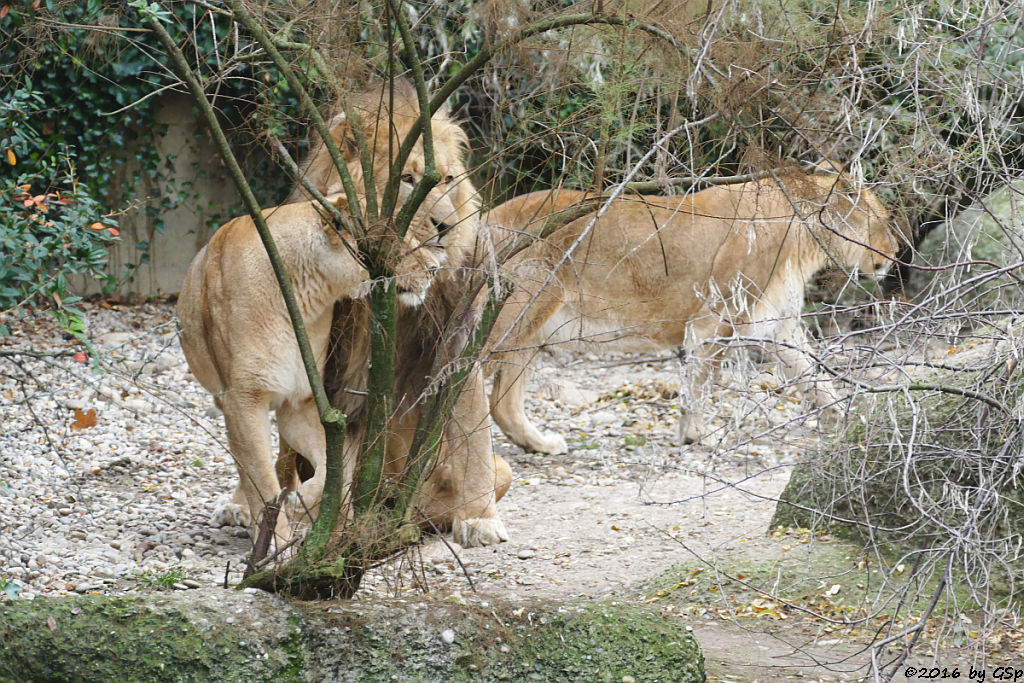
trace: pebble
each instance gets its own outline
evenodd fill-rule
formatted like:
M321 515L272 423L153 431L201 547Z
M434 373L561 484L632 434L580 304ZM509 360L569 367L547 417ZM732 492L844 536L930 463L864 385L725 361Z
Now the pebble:
M456 636L455 632L451 629L446 629L442 631L441 635L442 641L449 645L454 643Z
M232 493L238 476L228 452L221 413L191 375L177 342L172 305L159 302L111 308L83 301L86 322L97 343L102 375L70 357L18 359L32 381L7 373L0 376L0 523L0 569L23 585L22 594L57 595L67 592L151 590L153 580L174 571L190 576L175 583L180 590L222 584L230 562L229 582L239 581L250 546L248 529L237 527L212 528L208 522L218 500ZM547 398L531 388L526 409L540 429L565 435L572 456L550 456L514 450L495 428L495 438L512 460L517 479L499 508L507 522L535 519L529 496L517 498L516 489L567 486L588 506L601 506L607 487L636 482L636 467L711 467L710 450L674 446L676 409L671 400L637 398L627 403L613 396L618 387L651 385L677 373L670 363L603 368L607 356L569 364L543 354L536 360L540 382L552 386ZM553 577L527 576L539 563L518 563L538 556L534 547L463 549L435 546L423 560L431 567L429 582L465 589L466 579L452 551L462 558L477 581L503 585L508 592L530 593L515 586L551 586ZM2 340L5 351L24 349L55 353L81 349L63 337L47 312L27 312L28 320L6 322L13 333ZM731 419L763 424L784 424L799 412L794 401L768 401L762 393L747 399L734 390L730 395L732 417L710 415L710 424L722 428ZM364 577L364 592L395 592L394 577L381 568ZM592 556L621 551L626 537L603 526L587 530L612 537L615 548L595 547ZM76 428L74 410L95 410L96 424ZM755 458L780 458L774 448L746 446ZM568 508L557 534L569 534L575 518ZM626 434L643 434L646 443L623 444ZM538 537L520 530L512 542L527 543ZM610 428L631 420L628 433ZM716 468L727 455L719 447Z
M233 489L237 476L228 458L219 467L187 468L190 462L224 455L222 422L213 423L204 415L213 403L207 392L189 378L181 349L166 334L176 332L171 305L157 302L113 309L86 302L82 305L104 372L94 376L89 365L65 357L19 360L33 381L19 383L10 374L0 377L0 464L0 498L13 493L0 507L0 528L11 530L9 555L0 547L0 563L5 573L39 594L148 588L138 577L148 572L164 572L187 561L198 566L195 576L206 572L223 577L226 559L213 549L240 545L229 530L211 529L206 521L216 498ZM46 312L29 312L27 321L8 324L13 334L3 339L6 351L19 348L58 352L71 349ZM171 524L189 540L187 545L176 538L154 543L150 540ZM76 429L74 410L95 412L96 424ZM202 548L190 539L211 532L213 541ZM188 578L180 583L188 589L201 584ZM228 560L248 549L239 546ZM175 407L166 413L157 406ZM142 369L135 377L130 368Z

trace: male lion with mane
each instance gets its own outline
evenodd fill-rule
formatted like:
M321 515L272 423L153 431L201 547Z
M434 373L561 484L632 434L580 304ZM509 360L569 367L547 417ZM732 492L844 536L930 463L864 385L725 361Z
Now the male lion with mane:
M715 372L726 349L714 340L737 336L773 340L785 377L813 382L813 396L820 407L837 400L830 381L806 376L816 367L800 317L808 279L831 262L875 277L885 273L898 246L890 215L869 189L853 187L846 175L789 173L780 178L713 187L687 196L626 196L613 200L602 213L595 209L605 203L584 192L569 190L540 191L515 198L487 212L484 222L510 230L535 230L550 217L588 200L594 208L512 258L505 268L515 286L492 331L489 343L493 352L487 371L496 373L490 399L492 417L509 438L524 449L553 454L568 450L562 435L540 433L523 411L528 366L542 345L578 340L600 343L600 347L630 351L685 348L701 359L688 387L689 407L680 417L680 439L689 444L707 436L700 409L705 381Z
M446 107L431 116L436 166L443 180L434 191L451 210L438 225L441 263L422 306L398 305L394 408L384 475L395 479L402 478L425 393L430 391L434 359L439 355L446 361L454 358L480 313L481 297L473 297L467 288L476 265L483 262L487 244L479 219L480 199L464 164L468 141L465 132L451 118ZM465 546L487 545L509 539L495 505L510 486L511 472L506 462L491 451L489 411L480 368L474 365L444 429L444 437L434 466L415 501L425 523L443 529L452 528L457 542ZM330 357L325 380L333 404L348 416L346 473L365 435L365 395L370 354L368 325L369 311L366 299L341 299L335 308ZM370 88L353 102L360 120L379 121L377 149L388 140L385 130L390 126L392 147L396 150L419 115L417 92L406 80L395 80L392 86ZM315 142L303 168L310 181L323 193L340 191L341 182L324 145ZM410 184L418 182L426 171L421 139L405 164L403 180ZM331 122L332 135L343 149L356 146L348 137L345 115L336 115ZM385 174L390 157L377 151L375 163ZM447 328L452 321L461 332L453 336ZM299 199L303 191L298 185L290 198ZM362 175L349 164L354 178Z
M283 450L293 449L311 466L312 472L279 516L274 530L280 541L290 537L291 523L306 509L315 509L322 494L326 466L325 439L285 305L251 217L239 217L222 226L195 258L183 283L178 305L182 345L192 372L224 412L230 448L240 476L232 501L214 513L214 523L257 524L267 503L277 498L282 490L271 451L270 411L275 409ZM366 296L368 272L357 259L353 235L338 233L317 202L298 201L264 211L293 285L319 370L324 372L335 304ZM439 266L462 252L463 232L474 234L475 190L454 187L451 176L428 195L403 239L386 232L380 239L391 241L400 303L412 309L424 301ZM378 194L382 194L394 145L386 112L365 106L359 122L374 157L374 179ZM439 167L462 168L458 158L465 133L444 116L435 117L433 129L450 157L439 154ZM364 179L350 126L342 119L331 122L348 168L353 177L365 210ZM349 206L339 184L322 187L329 200L344 212ZM416 149L403 170L408 174L423 173L422 148ZM350 485L356 451L346 447L346 486ZM403 177L400 195L403 200L411 192L410 178Z

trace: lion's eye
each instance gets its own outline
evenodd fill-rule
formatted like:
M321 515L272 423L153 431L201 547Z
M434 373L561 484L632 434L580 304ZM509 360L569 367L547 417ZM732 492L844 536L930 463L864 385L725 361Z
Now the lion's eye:
M455 179L453 175L446 175L444 179L444 183L447 185L451 185L454 181Z
M400 177L402 181L407 183L414 184L415 180L412 174L404 174Z

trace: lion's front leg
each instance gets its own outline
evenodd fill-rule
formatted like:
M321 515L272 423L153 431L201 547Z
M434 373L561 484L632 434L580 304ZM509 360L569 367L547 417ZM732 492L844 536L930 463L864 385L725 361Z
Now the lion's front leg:
M453 417L446 427L447 451L454 493L455 509L453 532L455 541L466 547L495 544L509 539L508 533L498 514L496 506L496 489L499 483L491 446L489 414L481 371L478 365L472 370L456 406Z

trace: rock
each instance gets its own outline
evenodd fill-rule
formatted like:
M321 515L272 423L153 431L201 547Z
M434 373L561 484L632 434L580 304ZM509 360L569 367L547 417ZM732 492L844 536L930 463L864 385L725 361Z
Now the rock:
M976 552L980 557L982 549L991 558L986 580L994 586L1019 579L1024 563L1015 545L1024 533L1024 476L1017 457L1024 447L1024 434L1019 426L1011 427L1010 415L979 397L989 397L1013 415L1019 415L1024 387L1024 373L1016 369L1017 343L1011 339L997 344L985 343L946 359L947 367L906 367L907 381L918 389L865 395L857 398L856 419L818 447L817 453L797 464L776 508L771 527L827 527L844 536L874 542L912 552L922 548L966 548L957 552ZM945 560L935 559L933 566L945 567Z
M518 559L522 560L526 560L535 557L535 550L528 548L523 548L518 551L517 555Z
M582 388L576 383L563 377L551 376L545 376L534 396L554 401L568 407L578 409L596 402L600 396L597 392Z
M639 679L694 683L705 680L703 657L695 640L675 617L664 616L650 606L619 603L550 603L516 607L496 600L490 602L486 620L480 618L479 607L456 605L425 598L307 603L294 604L265 592L204 589L190 591L119 596L87 596L0 602L0 680L101 680L105 681L166 680L169 671L179 680L295 681L300 680L364 681L369 680L522 680L524 661L538 680L621 680L627 675ZM438 636L436 622L451 624ZM395 643L401 643L402 657L394 657Z
M601 410L594 413L589 417L595 426L603 426L620 423L622 419L622 417L608 410Z
M123 332L109 332L104 334L99 335L96 339L101 345L108 348L112 348L124 345L130 343L133 337L131 334Z
M914 260L915 264L934 266L981 260L1004 266L1020 261L1020 245L1024 238L1024 178L1009 185L1005 185L976 202L944 225L937 227L928 233L918 246L918 253ZM954 285L968 278L987 272L992 268L986 265L969 265L936 271L924 270L912 270L906 287L907 295L916 296L932 285L931 292L938 294L940 300L937 304L940 308L945 298L956 297L959 303L969 298L972 309L976 310L986 307L1018 307L1024 303L1024 289L1019 285L1018 273L1012 271L973 286L969 297L965 297L963 292L950 290Z
M457 561L458 557L462 550L462 546L452 541L446 543L439 540L422 547L418 550L421 560L424 565L438 564Z

